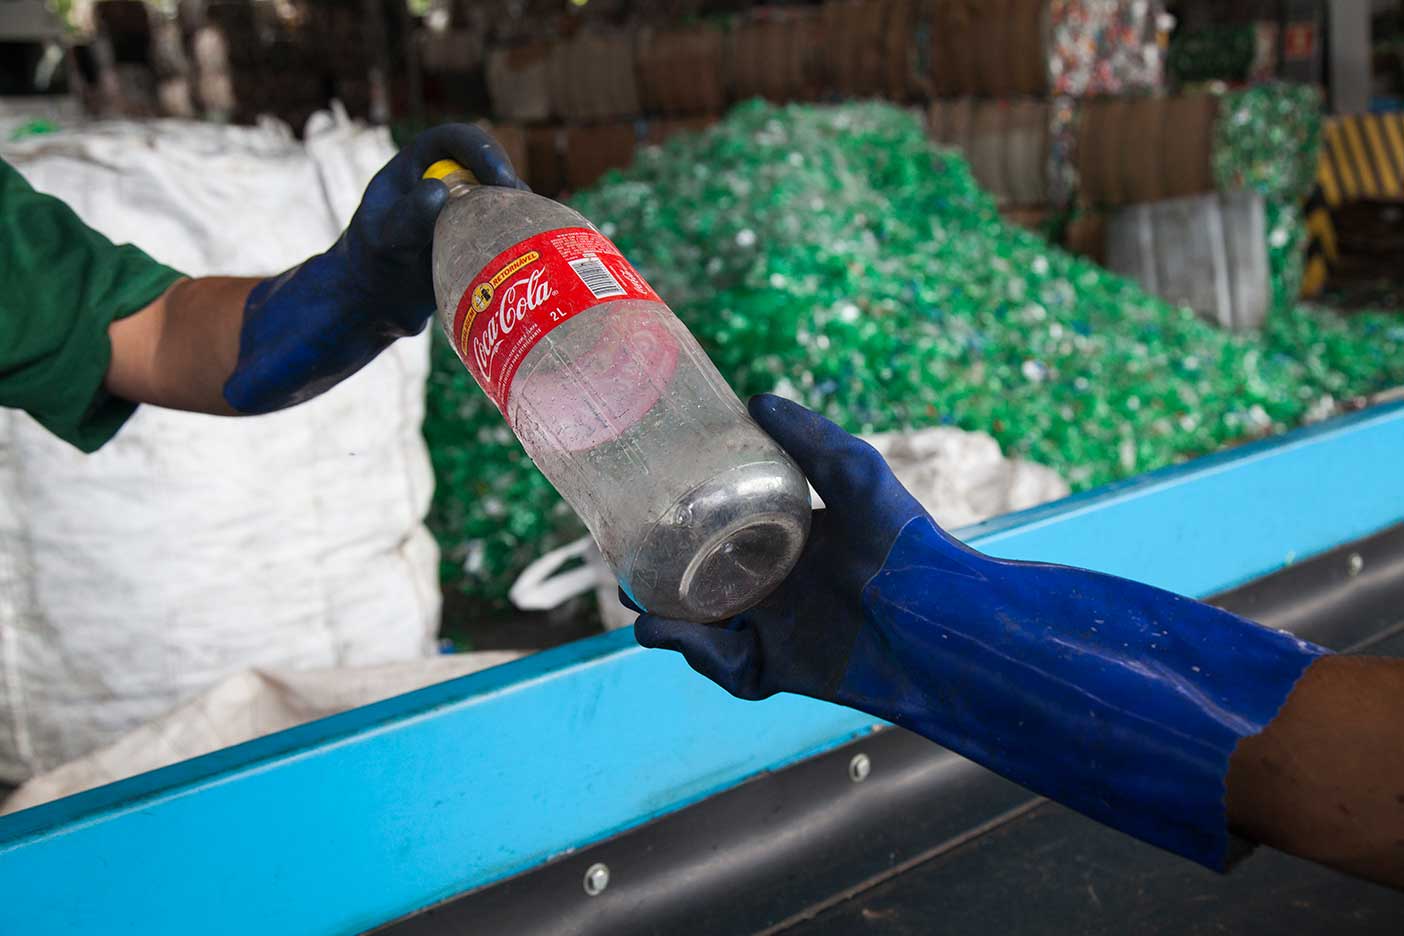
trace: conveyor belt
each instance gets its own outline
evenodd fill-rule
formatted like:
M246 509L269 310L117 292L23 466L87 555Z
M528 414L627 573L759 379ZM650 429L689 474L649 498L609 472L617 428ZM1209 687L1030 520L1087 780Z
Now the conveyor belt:
M1228 875L1217 875L1073 814L903 731L887 730L747 783L609 840L376 930L394 936L482 933L692 933L883 934L974 933L1294 933L1371 934L1404 932L1404 895L1263 848ZM1404 527L1396 527L1219 596L1217 604L1337 649L1404 655ZM610 883L602 893L589 897L583 883L595 865L609 867ZM849 773L857 756L866 756L871 772L859 783Z
M1128 933L1191 936L1268 933L1399 936L1404 930L1404 893L1365 882L1267 848L1259 848L1227 875L1217 875L1120 834L1053 803L1045 803L968 843L782 930L789 936L853 936L859 934L922 936L933 933L989 933L1004 936L1057 933L1116 936ZM1397 635L1367 652L1404 657L1404 635Z

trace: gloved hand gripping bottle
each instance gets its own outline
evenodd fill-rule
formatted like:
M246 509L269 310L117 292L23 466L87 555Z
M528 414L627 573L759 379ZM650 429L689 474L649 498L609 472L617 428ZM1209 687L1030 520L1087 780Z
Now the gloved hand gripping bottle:
M451 198L437 220L433 250L433 275L439 321L459 357L507 420L534 462L583 519L626 592L648 611L699 623L725 619L760 602L788 575L800 555L810 524L809 484L793 460L756 425L691 334L610 241L577 212L543 196L512 188L477 185L471 174L452 161L441 161L425 173L448 184Z

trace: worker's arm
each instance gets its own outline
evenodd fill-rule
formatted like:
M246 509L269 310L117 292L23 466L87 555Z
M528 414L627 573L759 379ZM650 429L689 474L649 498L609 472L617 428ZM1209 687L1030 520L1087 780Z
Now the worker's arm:
M430 260L434 224L448 194L442 182L422 179L423 170L439 159L455 158L486 184L521 185L505 153L482 129L465 125L445 125L421 134L374 177L346 231L329 250L276 277L265 279L214 277L178 281L137 314L114 321L108 329L112 353L103 387L114 397L180 409L231 415L264 413L290 406L319 394L364 366L395 339L421 331L435 307Z
M109 394L133 402L153 404L169 408L226 415L237 414L225 399L222 390L238 359L240 333L248 294L260 280L253 278L209 277L178 280L151 304L132 315L115 321L107 328L112 351L103 387Z
M1398 888L1404 888L1404 660L1327 655L1310 665L1276 718L1259 734L1243 739L1233 755L1228 776L1228 819L1235 831L1249 839Z
M1101 822L1219 870L1230 862L1230 826L1266 842L1355 871L1398 882L1404 849L1384 831L1383 814L1400 792L1398 716L1404 697L1380 664L1339 662L1319 647L1188 598L1116 577L1070 567L1000 560L971 550L942 531L895 478L875 450L818 415L774 396L751 400L751 415L794 456L826 503L794 572L765 603L720 626L642 616L635 627L640 644L680 651L692 667L740 698L759 699L784 690L846 705L908 728ZM1324 841L1312 838L1327 814L1343 805L1379 827ZM1371 682L1346 690L1350 665ZM1226 811L1226 779L1237 748L1231 791L1232 814ZM1379 771L1352 773L1346 764L1373 764Z

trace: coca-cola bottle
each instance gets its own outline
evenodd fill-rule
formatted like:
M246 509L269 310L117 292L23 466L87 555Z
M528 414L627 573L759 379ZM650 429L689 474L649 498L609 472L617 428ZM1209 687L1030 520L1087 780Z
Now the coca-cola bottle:
M446 160L425 173L448 184L451 198L438 219L433 248L433 276L441 325L460 358L504 416L532 459L582 518L626 592L647 611L693 621L720 621L759 602L785 578L798 558L810 526L808 482L792 459L755 424L691 334L614 246L579 213L548 198L512 188L477 185L469 172Z

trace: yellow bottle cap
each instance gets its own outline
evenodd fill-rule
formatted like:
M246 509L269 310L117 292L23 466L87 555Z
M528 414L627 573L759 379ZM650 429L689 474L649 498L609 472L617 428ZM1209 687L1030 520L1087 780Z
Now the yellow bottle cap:
M464 173L473 184L479 184L472 172L468 170L455 160L449 159L442 159L433 163L423 172L422 179L443 179L453 173Z

